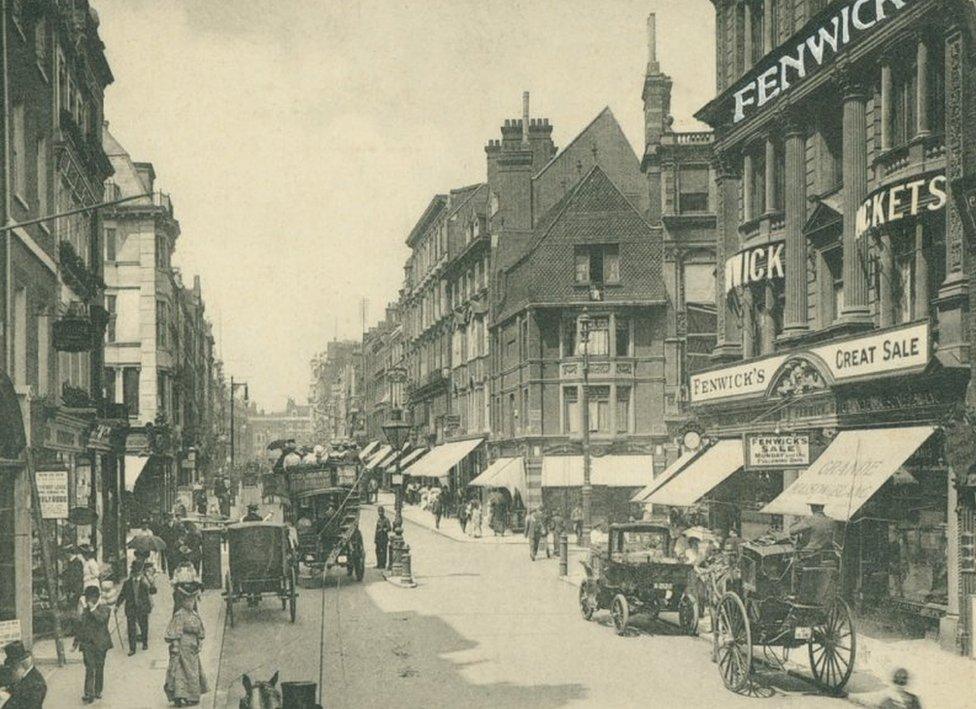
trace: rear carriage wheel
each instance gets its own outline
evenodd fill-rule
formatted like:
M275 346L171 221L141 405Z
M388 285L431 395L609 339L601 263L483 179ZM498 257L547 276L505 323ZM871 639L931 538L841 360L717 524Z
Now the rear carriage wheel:
M817 684L834 694L842 689L850 678L854 667L856 648L856 633L854 621L849 607L845 601L835 597L825 604L823 623L813 628L808 646L811 669Z
M587 582L583 581L580 585L578 598L580 611L583 619L588 621L592 620L593 615L595 610L594 603L590 596Z
M616 594L611 603L611 615L617 634L621 636L625 634L628 626L630 613L629 605L626 597L622 594Z
M227 618L232 629L235 625L234 620L234 600L231 582L230 573L225 576L225 581L224 585L226 598L227 610Z
M739 596L733 592L727 592L721 598L717 611L718 637L717 641L718 663L725 686L732 691L737 692L743 689L749 681L751 672L752 654L751 632L746 610Z
M697 598L693 594L685 593L679 601L678 611L680 627L687 633L692 636L697 635L699 620L699 606Z

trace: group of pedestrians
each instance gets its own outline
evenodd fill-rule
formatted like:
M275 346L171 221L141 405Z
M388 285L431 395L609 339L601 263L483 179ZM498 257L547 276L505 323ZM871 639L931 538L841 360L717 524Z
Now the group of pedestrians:
M534 561L537 555L544 551L547 558L557 554L560 536L569 532L570 526L564 516L557 510L550 510L544 506L530 511L526 518L525 535L529 540L529 546L530 558ZM551 534L552 544L550 549L549 538Z

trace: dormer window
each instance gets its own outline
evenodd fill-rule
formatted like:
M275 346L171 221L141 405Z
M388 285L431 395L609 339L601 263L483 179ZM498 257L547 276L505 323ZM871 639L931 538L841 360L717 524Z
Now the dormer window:
M598 285L618 283L620 279L620 269L619 246L615 244L606 244L575 247L575 280L576 284Z

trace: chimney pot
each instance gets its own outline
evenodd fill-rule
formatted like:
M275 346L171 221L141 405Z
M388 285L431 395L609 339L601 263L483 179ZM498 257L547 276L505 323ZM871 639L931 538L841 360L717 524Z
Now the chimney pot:
M530 95L528 91L523 91L523 116L521 124L522 126L522 139L523 145L527 145L529 141L528 136L529 120L530 122L529 97Z

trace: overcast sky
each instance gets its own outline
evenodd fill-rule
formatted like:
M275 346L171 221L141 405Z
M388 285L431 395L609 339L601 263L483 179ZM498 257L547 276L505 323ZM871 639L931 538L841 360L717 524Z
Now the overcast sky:
M287 395L306 400L310 358L333 338L357 338L361 335L360 299L368 299L367 325L376 321L401 286L406 236L433 194L485 179L483 146L505 118L521 115L521 91L531 91L531 116L551 119L557 146L564 145L604 107L609 104L638 153L643 149L641 90L646 60L646 14L657 12L659 61L674 80L673 110L678 128L698 128L690 116L714 94L713 10L708 0L619 0L366 2L311 0L94 0L115 82L107 91L105 112L112 131L136 160L154 163L158 188L170 193L183 230L174 256L188 283L198 273L227 373L249 381L251 397L265 408L281 407Z

